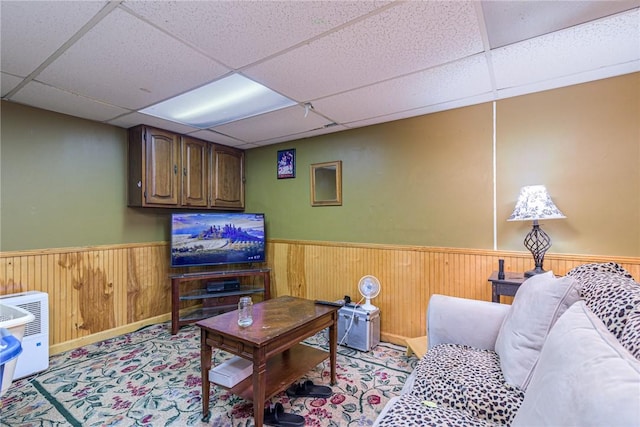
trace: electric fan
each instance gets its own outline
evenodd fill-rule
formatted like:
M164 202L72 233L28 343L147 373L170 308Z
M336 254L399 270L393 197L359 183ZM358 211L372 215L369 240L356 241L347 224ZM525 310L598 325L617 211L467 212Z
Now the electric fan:
M368 275L364 275L360 280L358 286L359 291L366 300L365 304L360 307L366 311L373 311L377 309L374 305L371 304L371 299L375 298L379 294L381 286L379 280L374 276Z

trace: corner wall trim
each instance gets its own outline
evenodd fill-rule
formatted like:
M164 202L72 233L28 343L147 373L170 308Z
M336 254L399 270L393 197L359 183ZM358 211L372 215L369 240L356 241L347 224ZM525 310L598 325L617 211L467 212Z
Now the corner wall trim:
M493 168L492 172L493 178L493 251L497 250L497 149L496 144L497 146L496 111L496 104L495 100L492 104L493 130L492 141L493 146L492 155Z

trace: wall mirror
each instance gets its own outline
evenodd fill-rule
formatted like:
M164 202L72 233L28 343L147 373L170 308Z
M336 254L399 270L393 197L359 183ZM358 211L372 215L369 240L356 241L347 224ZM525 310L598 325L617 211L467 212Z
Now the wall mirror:
M311 180L311 206L337 206L342 205L341 178L341 161L334 161L330 162L311 164L310 170Z

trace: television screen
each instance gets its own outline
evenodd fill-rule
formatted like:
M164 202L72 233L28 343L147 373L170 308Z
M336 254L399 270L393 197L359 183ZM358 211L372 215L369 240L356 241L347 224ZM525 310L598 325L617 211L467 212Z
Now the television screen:
M242 263L265 262L265 227L264 214L258 213L173 213L171 221L171 267L199 266Z

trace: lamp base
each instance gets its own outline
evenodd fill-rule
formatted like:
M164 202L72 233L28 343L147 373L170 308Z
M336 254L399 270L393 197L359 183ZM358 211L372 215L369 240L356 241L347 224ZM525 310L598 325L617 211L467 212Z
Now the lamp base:
M537 267L533 269L525 272L524 275L527 278L531 277L535 275L546 273L546 271L541 267Z
M551 247L551 239L539 226L538 220L534 220L532 229L525 238L524 243L525 247L530 251L533 257L535 268L524 273L526 278L539 274L545 273L545 271L542 267L546 251Z

